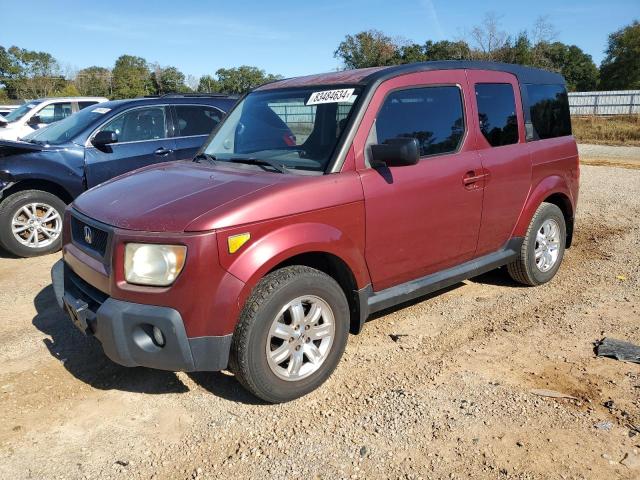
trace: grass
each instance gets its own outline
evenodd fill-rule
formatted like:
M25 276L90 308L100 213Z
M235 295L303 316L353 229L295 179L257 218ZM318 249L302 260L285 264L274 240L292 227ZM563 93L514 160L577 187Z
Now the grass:
M640 146L640 115L618 115L614 116L584 116L572 117L572 125L573 133L578 143L582 143L611 145Z

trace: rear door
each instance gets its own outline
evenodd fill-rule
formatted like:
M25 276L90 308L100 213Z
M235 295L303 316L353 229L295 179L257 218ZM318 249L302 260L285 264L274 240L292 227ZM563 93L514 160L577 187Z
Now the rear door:
M376 291L439 271L471 259L476 249L482 206L482 174L479 156L475 149L475 139L469 123L469 114L473 100L470 96L464 71L436 71L406 75L384 82L375 93L354 141L357 167L361 176L366 208L366 260ZM369 144L379 144L396 137L415 137L421 146L421 158L417 165L375 169L368 166Z
M98 128L92 135L100 131L114 131L118 137L118 142L101 148L96 148L88 142L85 155L87 174L87 183L89 188L126 172L152 164L174 160L174 154L175 144L173 139L169 137L168 107L160 105L135 107L117 115Z
M487 176L485 181L482 220L476 256L492 253L502 248L510 238L530 189L531 177L531 165L530 148L526 142L521 98L516 76L504 72L468 70L470 88L474 93L474 127L477 131L478 149L483 168Z
M181 104L176 104L171 107L174 117L175 158L179 160L186 159L191 159L196 153L213 130L223 118L224 113L216 107L205 105Z

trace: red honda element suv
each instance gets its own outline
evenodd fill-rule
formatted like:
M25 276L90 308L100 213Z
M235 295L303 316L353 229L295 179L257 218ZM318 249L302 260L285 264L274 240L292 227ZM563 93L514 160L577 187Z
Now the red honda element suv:
M100 339L106 355L119 364L180 371L231 370L248 391L269 402L286 402L314 390L330 376L344 352L349 332L358 333L370 314L505 265L514 281L533 286L552 280L572 239L580 166L571 127L564 79L556 73L508 64L452 61L363 69L281 80L259 87L236 104L193 160L153 165L104 183L81 195L65 212L62 259L51 272L57 297L79 329Z

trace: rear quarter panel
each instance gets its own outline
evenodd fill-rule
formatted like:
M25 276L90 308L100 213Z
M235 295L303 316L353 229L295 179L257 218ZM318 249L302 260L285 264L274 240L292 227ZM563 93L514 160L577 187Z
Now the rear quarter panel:
M579 160L577 147L574 137L567 136L550 139L529 142L529 146L532 160L532 178L530 191L513 234L515 236L524 236L531 220L537 208L545 199L554 194L561 194L568 199L573 216L575 213L579 191Z

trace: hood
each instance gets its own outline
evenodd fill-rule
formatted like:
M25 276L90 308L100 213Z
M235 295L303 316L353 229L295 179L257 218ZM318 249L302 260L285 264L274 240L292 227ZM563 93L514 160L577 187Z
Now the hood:
M0 157L3 157L25 153L36 152L44 150L46 147L42 145L19 141L4 140L0 140Z
M132 172L108 181L86 192L75 200L74 207L83 214L98 221L123 229L160 232L184 232L191 222L211 211L253 193L279 183L297 181L300 177L273 173L213 166L186 161L179 161L152 166Z

